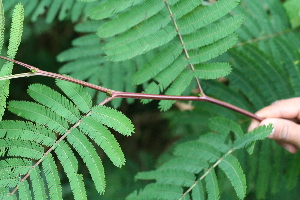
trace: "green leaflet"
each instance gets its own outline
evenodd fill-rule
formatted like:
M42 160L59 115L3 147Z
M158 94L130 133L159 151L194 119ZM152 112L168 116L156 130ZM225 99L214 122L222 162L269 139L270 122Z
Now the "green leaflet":
M170 169L168 170L149 171L147 172L139 172L135 177L135 179L146 180L151 180L153 179L157 181L157 183L163 184L167 184L178 185L184 187L189 187L193 185L195 178L194 174L190 172L183 170Z
M68 142L72 145L81 157L88 168L96 187L97 191L101 194L104 192L105 188L105 180L104 169L101 160L93 146L88 140L85 136L85 135L80 132L76 129L73 129L72 131L67 137Z
M219 55L225 52L235 44L236 44L237 40L237 38L236 34L231 34L224 38L219 40L211 45L205 46L196 50L191 51L190 56L190 61L192 64L196 64L207 61L218 56Z
M204 194L202 182L198 182L196 186L192 189L192 199L202 200L206 199L204 197Z
M194 76L201 79L215 79L220 77L224 77L230 73L231 71L231 66L227 63L204 63L202 64L194 65L195 70L193 72Z
M175 185L161 184L148 184L144 189L137 192L137 191L131 194L126 197L126 200L134 200L153 199L177 199L181 198L183 189L180 187Z
M10 35L8 48L7 55L9 58L14 59L21 41L22 32L23 30L24 10L23 6L21 4L17 4L14 9L12 18L12 22L10 31ZM8 95L10 81L9 80L5 80L0 82L0 119L3 116L5 107L6 107L6 99ZM3 33L4 29L4 19L5 21L3 14L4 13L3 9L2 0L0 3L0 18L1 16L0 22L1 20L0 27L0 47L2 48L4 37ZM0 71L0 76L4 76L9 75L12 73L13 63L9 62L6 62L2 67Z
M213 24L209 26L203 28L196 32L186 35L184 35L185 45L186 49L188 49L188 50L197 48L210 44L219 40L227 36L232 33L240 26L243 21L243 15L236 15L234 16L229 18Z
M34 198L37 199L46 200L47 198L46 192L45 189L45 185L43 181L41 176L40 175L40 171L38 167L34 168L30 174L30 178L32 183L32 187L34 188L33 192L34 194Z
M208 196L207 200L216 200L220 199L220 194L218 184L217 177L214 170L212 169L205 178L206 188Z
M56 139L56 135L50 130L44 127L37 124L34 124L30 122L18 121L14 121L10 120L8 121L1 121L0 124L0 136L2 139L5 135L6 137L7 138L24 140L28 140L32 142L38 143L42 145L48 146L48 147L53 145L54 144Z
M133 6L145 0L131 0L127 1L111 0L111 1L103 3L99 5L92 8L89 15L91 19L98 20L110 17L114 14L115 14L131 6Z
M102 125L97 121L91 118L85 117L87 118L83 118L82 122L79 126L80 129L91 138L101 147L111 160L114 164L115 166L120 167L125 164L125 158L123 153L116 139L115 138L107 128Z
M26 180L20 184L19 187L19 194L20 192L19 197L21 199L31 199L31 193L29 187L28 181Z
M4 37L5 23L4 10L2 0L0 0L0 52L1 52L4 42Z
M165 27L167 28L161 29L153 34L145 37L141 39L135 41L131 43L128 43L122 46L116 46L118 47L114 49L106 50L104 48L106 55L107 53L107 59L110 61L121 61L125 60L130 59L137 56L138 55L143 54L153 49L163 45L169 42L176 36L176 32L175 32L173 27L169 26Z
M61 134L64 134L67 129L68 125L66 120L56 113L55 113L48 108L45 107L39 104L33 102L17 101L10 101L9 104L8 109L19 116L37 123L41 125L44 125L48 127L52 130Z
M91 110L92 105L92 101L91 97L85 89L81 86L77 84L68 82L67 81L57 80L57 84L60 88L76 105L82 112L86 113Z
M18 157L33 159L40 159L44 152L44 150L42 146L32 142L28 141L24 141L13 139L1 139L0 141L0 145L4 150L5 148L6 152L4 151L7 155L7 156Z
M145 65L138 71L136 72L132 78L134 84L140 84L150 79L166 68L174 62L182 52L182 50L179 45L175 44L170 44L170 45L161 51L161 53L157 54L152 60ZM184 59L183 55L180 59Z
M120 133L124 135L129 136L133 133L134 129L134 128L129 119L122 114L122 113L108 107L104 106L97 106L93 107L91 115L94 119L114 129Z
M147 0L149 1L144 1L143 3L136 6L127 12L121 13L118 17L113 19L101 26L98 30L97 35L103 38L105 38L113 36L122 32L128 29L146 19L152 16L161 10L164 6L164 2L159 0ZM147 14L145 16L145 10Z
M246 193L246 178L240 165L238 161L235 157L231 155L228 155L224 158L223 158L219 165L220 169L222 169L227 176L228 178L231 182L236 192L239 199L243 199L245 197Z
M70 148L66 143L62 142L60 142L55 150L55 152L62 165L70 183L70 186L74 194L74 199L87 199L86 195L86 191L85 189L82 175L78 174L77 173L78 168L78 164L77 160L72 152Z
M243 135L243 131L240 125L233 121L223 117L213 117L215 118L211 118L210 121L209 125L210 129L216 132L222 132L223 135L228 135L232 130L235 135L237 139Z
M34 84L29 86L28 91L29 95L36 101L46 106L60 115L65 118L71 123L76 123L79 119L80 115L79 111L74 105L74 104L65 97L59 94L59 93L44 85L38 84Z
M62 188L60 184L60 181L59 176L55 162L51 154L50 154L45 157L43 163L42 161L43 171L45 175L45 178L47 182L47 188L49 191L49 195L51 199L63 200L62 199Z
M199 7L193 12L183 17L182 19L178 20L178 25L180 29L180 33L184 35L193 32L198 29L207 25L219 19L226 14L235 7L236 7L239 2L239 0L223 0L215 3L209 6L203 7Z
M233 147L233 148L237 149L241 148L245 148L246 147L254 141L257 140L261 140L266 138L272 131L273 127L270 125L268 126L261 126L257 128L241 137L240 137L234 142Z

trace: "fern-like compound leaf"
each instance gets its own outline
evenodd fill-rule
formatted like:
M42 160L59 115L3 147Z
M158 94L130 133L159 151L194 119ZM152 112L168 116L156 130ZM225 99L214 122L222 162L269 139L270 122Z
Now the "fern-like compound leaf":
M44 199L48 196L61 199L62 193L61 184L55 164L52 157L55 153L65 172L69 180L71 189L75 199L86 199L87 195L82 175L78 174L78 161L73 152L76 151L87 167L98 192L101 194L105 191L105 177L101 159L97 153L94 144L100 146L115 165L119 167L125 164L125 157L117 141L107 127L114 129L124 135L131 135L134 129L129 119L119 112L113 109L103 106L96 106L92 107L92 102L91 97L88 93L82 86L64 81L57 81L57 85L66 93L63 95L46 86L39 84L34 84L29 86L28 93L37 102L17 101L11 101L8 106L10 111L30 121L27 122L9 120L0 122L0 146L2 150L0 154L2 156L26 158L34 160L38 163L42 162L44 166L34 165L31 171L24 172L28 175L34 174L30 179L30 183L34 186L32 194L38 199ZM21 172L17 173L11 173L11 178L2 180L5 187L16 187L21 184L18 180ZM50 151L45 152L45 145ZM40 178L44 173L45 179ZM11 183L12 178L17 180Z

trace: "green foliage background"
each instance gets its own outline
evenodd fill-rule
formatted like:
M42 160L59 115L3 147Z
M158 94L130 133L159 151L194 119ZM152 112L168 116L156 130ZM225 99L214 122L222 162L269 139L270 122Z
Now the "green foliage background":
M129 4L120 4L118 9L112 11L106 8L107 14L102 16L99 7L104 1L83 2L72 0L65 1L61 0L53 1L39 0L3 0L6 22L4 48L1 52L6 52L9 36L11 15L14 7L17 3L22 3L25 9L24 28L21 44L15 59L38 67L43 70L68 74L74 77L112 89L131 92L151 91L152 86L160 82L159 76L156 81L153 76L143 81L137 81L137 74L133 78L140 86L135 86L131 81L136 71L162 51L162 47L131 59L125 59L120 62L114 62L112 55L106 58L104 45L113 44L115 39L104 36L99 27L114 17L114 12L120 12L124 9L128 9L139 2L131 0ZM298 17L289 5L289 1L285 2L285 11L281 1L269 0L258 1L243 0L231 13L243 15L244 21L242 26L236 32L239 38L237 44L224 55L214 58L211 62L228 62L232 64L233 71L222 80L206 80L201 82L207 94L238 106L253 112L279 99L288 98L300 95L299 76L300 54L299 50L300 38L297 26ZM236 130L225 130L224 123L218 123L222 118L211 118L218 116L224 117L237 123L241 130L245 132L250 119L223 108L203 102L192 102L192 110L179 111L180 105L176 104L166 112L160 112L157 107L163 108L172 106L156 102L145 104L130 99L113 101L111 105L120 110L131 119L135 127L135 134L131 137L126 137L114 134L120 145L126 158L126 165L120 169L113 166L111 161L100 149L96 149L100 154L105 169L107 189L101 197L96 190L92 179L88 173L83 161L79 161L79 173L84 175L88 199L123 199L127 196L134 199L134 190L142 188L150 182L147 173L137 173L143 171L155 170L158 166L166 166L172 159L174 155L179 156L180 146L201 136L205 139L205 133L227 133L229 139ZM273 141L265 140L256 144L253 154L248 156L247 150L238 151L234 154L238 159L243 169L247 179L247 195L245 199L298 199L300 187L298 177L300 166L300 154L291 155L286 152ZM30 100L27 89L31 83L41 83L58 90L54 80L42 76L11 80L9 100ZM224 172L217 170L221 199L237 199L236 194ZM73 199L72 194L62 167L58 165L61 178L64 199ZM94 102L100 102L106 95L88 89L93 98ZM14 66L13 73L21 73L25 71L21 66ZM5 119L20 119L9 112L5 112ZM190 94L195 84L187 85L184 94ZM169 86L159 86L154 91L158 93L163 92ZM116 0L105 2L116 7L120 2ZM133 177L137 174L136 178L145 181L136 181Z

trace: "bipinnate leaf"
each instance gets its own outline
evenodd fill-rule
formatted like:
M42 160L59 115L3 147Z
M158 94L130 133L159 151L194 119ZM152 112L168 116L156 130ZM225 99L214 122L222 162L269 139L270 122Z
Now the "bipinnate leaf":
M133 133L134 129L134 128L130 120L124 115L120 112L111 108L104 106L96 106L92 108L92 112L91 115L95 120L100 122L124 135L129 136Z

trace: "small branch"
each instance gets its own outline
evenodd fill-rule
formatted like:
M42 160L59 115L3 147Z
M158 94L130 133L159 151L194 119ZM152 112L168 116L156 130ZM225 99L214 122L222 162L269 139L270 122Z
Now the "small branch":
M195 181L193 185L189 187L189 189L184 193L183 193L181 198L180 199L180 200L192 190L198 183L200 181L206 177L208 173L217 166L218 166L221 161L228 155L232 153L235 150L233 149L230 150L223 156L217 160L217 162L208 169L206 171L197 181Z
M250 117L258 121L262 121L264 118L259 117L252 113L243 109L222 101L205 95L199 96L187 96L165 95L158 95L152 94L136 93L124 92L111 90L97 85L93 84L80 80L70 77L50 72L44 71L30 65L1 56L0 58L16 63L25 67L31 70L36 75L46 76L63 80L71 82L87 87L100 91L105 93L111 97L104 100L104 104L116 98L127 98L142 99L165 100L191 101L204 101L219 105L227 108L242 114Z
M175 29L179 38L180 42L185 54L187 60L190 60L190 57L188 51L185 46L185 43L182 36L179 31L179 28L176 21L174 17L174 15L171 9L169 3L168 5L168 0L164 0L165 3L168 10L173 23L175 27ZM200 82L198 78L195 78L199 91L201 95L201 96L205 96L205 94L201 86ZM194 65L191 63L189 63L189 65L192 71L195 71Z
M0 80L7 80L15 78L19 78L24 77L35 76L39 74L32 72L26 72L28 73L24 73L11 75L0 77Z

